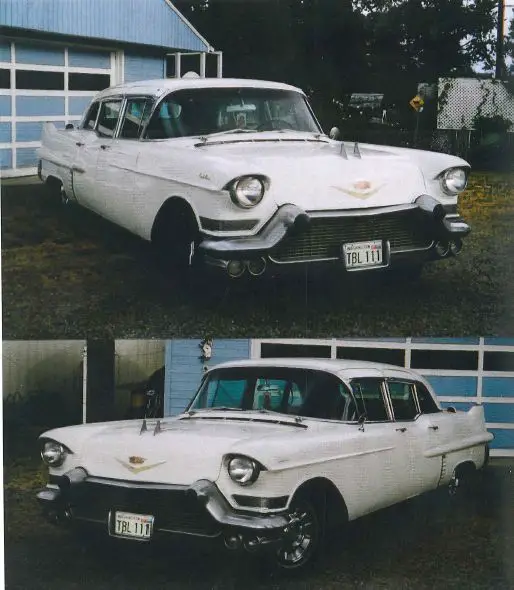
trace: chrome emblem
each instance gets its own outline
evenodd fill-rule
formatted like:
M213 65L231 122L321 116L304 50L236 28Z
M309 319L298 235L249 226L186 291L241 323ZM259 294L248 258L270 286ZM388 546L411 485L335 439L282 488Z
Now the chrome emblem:
M140 457L136 456L133 456L129 457L129 463L133 465L136 465L144 463L146 460L147 459Z
M348 195L357 198L364 200L377 193L384 185L384 184L373 186L373 182L366 180L357 180L351 185L347 188L333 185L331 188L335 189Z
M156 467L165 463L167 461L161 461L153 464L147 465L140 465L147 460L137 456L131 456L128 463L120 459L115 460L132 473L135 474L152 469Z

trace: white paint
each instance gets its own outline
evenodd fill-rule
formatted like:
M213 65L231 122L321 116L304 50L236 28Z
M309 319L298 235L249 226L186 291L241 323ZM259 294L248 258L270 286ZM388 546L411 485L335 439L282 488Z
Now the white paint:
M125 421L66 427L46 432L41 436L59 441L72 451L62 466L49 470L53 474L61 474L77 466L85 468L90 476L135 482L191 485L200 479L207 479L215 483L230 504L237 508L232 494L255 496L292 496L302 483L316 477L326 477L340 490L352 519L448 483L455 467L468 460L481 469L485 459L485 445L493 438L486 430L482 407L476 406L468 412L421 414L414 420L389 421L360 424L303 417L301 424L307 428L298 427L295 416L275 412L245 411L196 410L193 416L187 415L161 420L159 433L154 433L157 421L147 420L147 432L141 432L141 420ZM261 366L292 367L305 370L314 369L335 375L345 383L356 377L400 378L407 381L422 381L435 400L434 393L427 382L413 371L376 363L311 359L269 359L226 363L217 367L238 367L240 371ZM230 479L227 469L228 456L242 453L267 467L253 484L242 487ZM143 472L135 472L124 465L131 456L143 457L150 467ZM447 469L441 474L443 453Z

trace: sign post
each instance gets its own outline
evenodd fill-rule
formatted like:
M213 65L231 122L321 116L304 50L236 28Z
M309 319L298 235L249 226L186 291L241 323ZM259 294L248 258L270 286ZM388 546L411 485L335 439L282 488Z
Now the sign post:
M424 104L424 99L419 95L417 95L411 99L409 103L412 108L416 111L416 119L413 143L414 141L414 147L418 146L417 145L418 138L419 132L419 125L420 113L422 112Z

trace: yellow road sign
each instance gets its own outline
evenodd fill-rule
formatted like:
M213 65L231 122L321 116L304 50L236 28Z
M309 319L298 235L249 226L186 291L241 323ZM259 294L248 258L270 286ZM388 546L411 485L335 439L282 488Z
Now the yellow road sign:
M422 97L418 95L414 96L409 103L412 108L417 111L420 111L424 105L424 101Z

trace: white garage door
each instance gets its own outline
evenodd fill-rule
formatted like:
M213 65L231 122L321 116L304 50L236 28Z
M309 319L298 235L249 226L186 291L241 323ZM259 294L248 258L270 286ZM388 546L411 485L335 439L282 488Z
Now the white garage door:
M40 144L42 122L51 121L60 127L79 120L85 107L97 91L107 87L115 82L116 58L115 52L54 44L38 44L31 41L0 41L0 168L3 176L16 176L34 173L37 165L36 149Z

